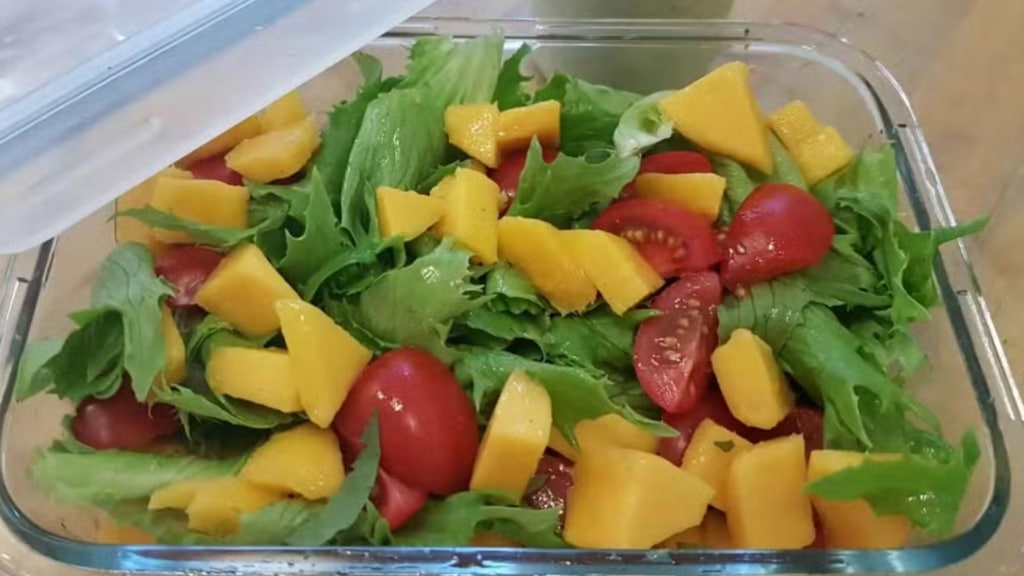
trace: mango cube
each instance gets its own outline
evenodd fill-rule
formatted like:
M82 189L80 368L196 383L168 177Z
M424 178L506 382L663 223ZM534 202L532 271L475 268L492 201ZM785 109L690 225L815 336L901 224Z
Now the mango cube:
M686 530L669 538L660 544L657 548L684 548L729 549L736 548L730 535L725 514L717 510L709 509L700 525Z
M503 388L485 432L475 463L470 485L472 490L499 489L509 491L518 498L522 497L547 445L552 423L551 399L546 389L531 379L525 372L515 371L510 375Z
M621 315L661 287L664 281L628 241L616 235L600 230L569 230L560 232L561 237L567 244L575 260L582 268L615 313Z
M502 154L527 148L535 136L542 145L554 147L558 146L560 139L560 121L561 103L556 100L549 100L527 106L509 109L501 112L498 119L498 147Z
M239 473L239 477L256 485L282 492L297 494L309 500L328 498L340 488L344 480L344 464L337 437L332 430L325 430L310 424L302 424L286 431L275 433L262 445L255 450Z
M728 505L727 521L730 533L737 547L753 549L799 549L809 545L815 540L815 528L810 500L802 491L807 476L803 436L793 435L760 443L735 457L729 470L727 483Z
M727 511L727 484L728 472L735 457L751 448L752 444L743 438L718 424L713 419L705 418L694 432L684 454L681 467L699 477L716 491L710 505L720 510Z
M195 300L203 309L222 318L244 334L251 337L271 335L281 326L273 304L279 300L300 298L295 291L270 263L259 248L251 244L243 244L234 248L212 273L196 295Z
M730 411L738 420L749 426L762 429L770 429L783 420L795 405L795 398L775 360L772 348L748 329L738 329L733 331L726 343L719 346L713 353L711 359L713 370Z
M563 537L573 546L587 548L648 549L669 537L701 523L714 490L700 479L656 455L624 448L607 448L582 452L574 467L574 483L568 493Z
M303 120L282 128L267 132L241 142L225 156L226 165L249 180L260 183L265 183L291 176L300 171L310 159L320 143L319 135L312 117L308 117Z
M498 221L498 254L501 259L507 261L524 273L538 291L563 315L584 310L596 299L597 289L575 260L556 227L543 220L507 216Z
M774 113L769 119L770 126L785 147L791 154L808 184L813 185L845 166L853 159L853 151L845 140L833 127L821 124L814 116L805 103L798 100L789 103Z
M229 185L215 180L197 180L172 177L158 177L155 183L151 205L155 209L171 214L179 218L208 225L242 230L248 226L248 214L249 192L245 187ZM187 232L155 228L152 232L153 239L166 244L197 243Z
M711 222L715 221L718 217L726 184L725 179L717 174L707 173L665 174L651 173L638 175L635 181L637 197L666 200L672 202L693 213L698 215Z
M445 205L443 201L436 197L422 195L412 191L406 191L384 186L379 186L376 191L377 213L379 224L380 235L385 238L400 236L407 240L416 238L436 223L442 216Z
M311 422L322 428L328 427L347 396L356 379L372 358L372 353L318 308L295 297L276 302L276 312L288 348L291 361L292 378L298 390L300 402Z
M444 118L445 130L450 143L487 167L496 168L500 162L498 150L498 130L499 110L494 103L486 104L460 104L449 106L445 111Z
M909 538L911 525L908 519L901 515L877 515L866 500L860 499L849 501L828 500L811 495L811 501L821 523L826 545L831 548L854 549L872 549L897 548L905 546ZM858 466L867 458L880 458L888 455L867 455L855 452L830 450L816 450L811 453L808 464L807 481L812 482L848 467Z
M124 193L115 202L115 212L126 211L150 206L157 178L162 177L192 179L193 175L190 172L173 167L169 167ZM150 248L151 252L156 256L165 246L154 238L152 229L146 224L134 218L118 217L114 222L115 241L119 245L133 242L143 244Z
M291 372L291 361L286 351L274 349L258 349L222 346L214 349L206 365L206 378L212 390L218 394L241 399L287 413L301 412L302 407L299 401L298 391Z
M716 69L689 85L657 102L660 112L671 121L676 131L699 146L709 151L727 156L767 174L773 173L773 163L768 144L766 126L750 85L748 65L741 62L730 62Z
M96 541L100 544L125 545L149 545L156 544L155 539L138 528L120 525L106 518L101 518L99 526L96 535Z
M169 509L184 509L189 517L188 525L190 529L213 535L228 535L237 531L242 513L252 512L286 498L283 493L263 488L236 477L228 476L183 481L164 486L153 493L150 497L148 506L150 510Z
M181 159L177 164L186 167L199 160L225 153L233 148L244 140L257 136L263 131L259 116L249 116L237 124L199 147Z
M459 168L448 183L442 182L437 187L445 187L436 195L444 199L445 204L444 213L434 229L439 235L452 237L459 244L473 253L482 264L492 264L498 261L497 250L498 206L500 202L500 192L498 186L486 176L475 171Z
M269 105L264 110L259 116L262 133L270 132L290 126L306 119L308 114L300 96L297 92L291 91Z
M598 418L580 421L574 429L579 450L573 449L566 439L557 428L552 428L549 443L550 448L574 462L579 459L579 452L595 450L612 447L631 449L649 453L655 453L659 439L617 414L606 414Z
M161 326L164 342L165 364L163 372L163 379L165 384L176 384L185 380L187 373L184 342L180 332L168 307L162 305L161 312Z

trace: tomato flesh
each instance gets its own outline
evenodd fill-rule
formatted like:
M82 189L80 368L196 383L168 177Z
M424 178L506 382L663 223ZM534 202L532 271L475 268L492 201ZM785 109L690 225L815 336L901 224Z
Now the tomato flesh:
M722 254L710 224L702 218L671 202L660 200L634 198L619 201L611 205L594 220L593 228L603 230L623 237L630 241L653 268L665 279L687 272L706 271L722 259Z
M650 155L641 159L638 175L648 173L673 174L698 173L708 173L713 171L710 160L701 153L690 151L670 151ZM635 186L632 181L622 190L622 196L627 198L635 195Z
M427 352L415 349L400 349L387 352L371 363L360 375L334 420L334 428L341 441L343 452L361 449L360 437L372 414L378 413L381 450L381 467L406 485L439 495L446 495L465 490L468 486L479 444L476 413L468 396L445 365Z
M698 404L708 388L711 377L710 357L717 343L717 305L721 302L722 289L717 273L708 271L685 274L656 297L652 306L664 313L660 316L646 320L639 326L634 347L634 368L641 386L650 398L667 413L680 413L688 411Z
M537 509L546 509L555 508L559 509L560 520L564 522L564 512L568 492L573 484L573 463L567 459L557 454L546 452L539 462L536 474L543 477L543 481L539 487L524 495L523 501L527 506Z
M105 399L89 398L79 404L72 422L72 432L77 440L97 450L137 450L147 447L157 440L175 434L183 428L175 408L165 404L146 405L137 401L127 380L113 396Z
M388 524L390 530L394 531L399 529L421 509L427 502L429 495L426 491L406 485L395 477L384 470L380 469L373 489L371 493L371 501Z
M730 290L735 291L740 287L747 286L808 268L820 262L828 252L835 232L833 219L827 208L809 192L788 184L773 183L762 185L755 189L740 206L726 236L726 255L721 267L722 280Z
M808 457L812 451L823 449L823 416L822 411L814 407L799 405L792 410L782 421L770 430L751 429L743 436L754 442L758 442L795 434L800 434L804 437L805 447Z
M680 435L673 437L667 437L659 439L658 454L677 465L681 464L684 453L689 444L696 429L705 419L709 419L745 438L750 437L750 429L734 417L730 411L720 391L716 389L709 389L703 398L693 409L681 414L664 413L663 418L664 422L678 431Z
M511 205L517 194L520 178L526 162L528 151L523 150L504 157L498 167L489 171L489 176L499 187L501 194L501 203L500 214L504 215ZM542 158L546 164L553 162L558 155L558 150L551 148L542 148Z
M227 167L224 155L218 155L200 160L190 165L188 169L196 179L216 180L230 185L239 186L243 185L243 178L239 173Z
M223 259L224 255L211 249L198 246L185 246L173 246L160 253L157 257L154 265L155 273L175 286L175 293L166 301L170 307L187 307L195 304L194 297L210 275Z

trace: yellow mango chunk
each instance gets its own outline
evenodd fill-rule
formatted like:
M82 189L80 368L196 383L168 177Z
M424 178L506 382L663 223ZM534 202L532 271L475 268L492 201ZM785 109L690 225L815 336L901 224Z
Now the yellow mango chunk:
M226 165L249 180L260 183L264 183L288 177L297 173L305 166L319 145L320 141L318 132L312 117L308 117L303 120L282 128L267 132L241 142L225 156Z
M817 120L804 102L797 100L789 103L775 112L769 119L769 125L793 157L808 184L813 185L845 166L853 159L853 151L840 134L831 126L823 125Z
M695 547L709 549L731 549L736 547L733 543L729 532L725 514L717 510L709 509L700 525L686 530L669 538L656 547L661 548L691 548Z
M901 515L877 515L868 502L862 499L847 501L828 500L815 496L811 496L812 505L817 512L822 526L826 545L831 548L860 549L898 548L907 545L911 527L908 519ZM878 455L868 456L856 452L829 450L816 450L810 453L807 472L807 481L811 482L846 468L860 465L867 458L883 458L891 455Z
M280 299L299 299L298 295L271 264L259 248L251 244L243 244L234 248L209 277L195 297L196 303L209 312L222 318L247 336L265 336L275 333L281 325L273 304Z
M322 310L295 297L276 302L276 312L289 352L293 380L298 390L300 402L311 422L322 428L328 427L359 375L371 359L372 353L329 317Z
M258 116L250 116L204 144L181 159L177 164L186 167L199 160L227 152L244 140L255 137L261 133L262 127L261 122Z
M671 121L676 131L702 148L715 153L722 154L767 174L773 173L773 164L768 144L766 127L749 82L749 67L743 62L731 62L717 68L698 80L659 101L657 105L661 113Z
M651 173L638 175L635 181L637 197L666 200L672 202L695 214L699 215L709 221L715 221L718 217L726 184L725 179L717 174L707 173L667 174Z
M449 106L445 111L444 117L445 131L450 143L464 152L474 159L491 168L496 168L500 162L498 150L498 131L499 109L494 103L486 104L460 104Z
M727 483L728 505L727 521L730 533L737 547L753 549L798 549L809 545L815 540L815 530L810 500L802 491L807 476L803 436L793 435L757 444L735 457L729 470Z
M297 494L309 500L313 500L330 497L341 487L345 476L342 456L337 438L332 430L325 430L310 424L303 424L285 431L273 434L269 440L255 450L239 473L239 477L256 485L282 492Z
M560 139L560 121L561 103L555 100L549 100L527 106L509 109L501 112L498 119L498 148L502 154L527 148L535 136L542 145L554 147L558 146Z
M597 289L576 262L556 227L543 220L507 216L498 221L498 254L501 259L510 263L524 273L538 291L563 315L584 310L596 299Z
M733 331L726 343L717 347L711 358L713 370L730 411L737 419L749 426L762 429L770 429L780 422L794 408L795 398L775 360L772 348L748 329L738 329Z
M186 509L188 517L188 527L193 530L213 535L227 535L238 531L241 514L256 511L270 504L286 499L284 494L258 486L236 477L224 477L215 482L207 483L197 491Z
M215 477L213 478L205 478L175 482L164 486L151 493L147 506L149 510L172 509L185 510L199 491L205 487L221 482L226 477Z
M701 523L713 494L712 488L698 478L656 455L624 448L608 448L600 450L583 451L575 464L573 485L568 492L563 537L573 546L587 548L648 549L669 537Z
M248 214L249 192L245 187L229 185L215 180L199 180L176 178L160 177L156 180L151 204L153 208L173 215L183 219L209 225L243 230L248 224ZM168 244L197 243L187 232L158 229L151 231L155 240Z
M716 491L710 504L719 510L727 511L727 483L728 473L734 458L752 447L751 443L733 432L719 425L713 419L704 419L695 431L683 456L681 467L699 477Z
M139 529L131 526L126 526L120 525L108 519L104 518L100 520L96 535L96 542L101 544L124 545L147 545L157 543L153 537Z
M561 237L566 243L575 259L615 313L621 315L661 287L664 281L628 241L616 235L600 230L569 230L560 232Z
M552 423L551 400L546 389L531 379L525 372L515 371L510 375L503 388L488 424L478 453L470 483L470 490L500 489L511 492L517 499L522 496L546 448Z
M611 447L626 448L651 453L656 451L658 442L657 438L617 414L606 414L598 418L580 421L574 430L579 447L578 451L572 447L557 428L552 428L549 443L550 448L574 462L579 458L579 451L589 451Z
M291 361L286 351L274 349L255 349L240 347L217 347L212 352L206 366L206 378L212 390L218 394L245 400L286 413L300 412L302 407L299 401L298 391L292 376Z
M475 171L459 168L448 183L443 182L438 185L439 191L430 195L442 198L445 202L444 213L434 229L439 235L452 237L459 244L473 253L482 264L492 264L498 261L497 250L498 207L500 200L500 192L498 186L486 176Z
M298 93L291 91L269 105L259 116L262 133L270 132L290 126L306 119L309 115Z
M161 307L161 327L164 340L165 364L163 375L164 382L168 384L176 384L184 381L187 375L184 341L167 305Z
M157 178L162 177L189 179L193 178L191 172L173 167L169 167L124 193L115 202L115 213L150 206ZM134 218L119 217L114 220L115 241L119 245L135 242L146 245L155 256L164 249L164 245L156 240L153 235L153 230L146 224Z
M416 238L436 223L442 216L445 205L443 201L436 197L422 195L412 191L405 191L385 186L381 186L376 189L377 212L381 237L387 238L400 235L407 240Z

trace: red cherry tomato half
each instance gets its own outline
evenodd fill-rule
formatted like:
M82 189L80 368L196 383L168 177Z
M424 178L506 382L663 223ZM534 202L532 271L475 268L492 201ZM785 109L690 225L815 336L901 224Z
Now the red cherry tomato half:
M479 443L479 436L474 408L468 396L445 365L430 354L417 349L398 349L386 353L371 363L360 375L334 420L334 427L341 440L343 451L361 446L360 437L372 414L378 412L381 449L381 467L406 485L445 496L468 488Z
M628 239L660 275L666 278L689 272L708 270L723 257L709 222L669 201L646 199L625 199L612 204L594 220L593 228L610 232Z
M670 151L651 155L642 158L638 174L650 173L673 174L698 173L707 173L713 171L710 160L701 153L690 151ZM623 189L622 196L627 197L635 195L635 188L632 182Z
M421 509L427 502L429 495L426 491L408 486L384 470L380 469L373 489L371 493L371 501L388 524L390 530L394 531L399 529Z
M190 165L189 170L193 175L197 179L217 180L229 185L240 186L244 183L241 175L226 166L225 155L217 155L200 160Z
M744 437L754 442L758 442L795 434L803 434L805 445L805 450L808 456L815 450L823 449L823 416L822 411L814 407L800 405L796 407L778 424L769 430L750 429Z
M755 189L740 206L727 234L726 241L726 256L721 268L722 281L731 290L805 269L818 263L828 252L835 232L833 219L827 208L809 192L788 184L775 183L762 185Z
M664 422L678 431L680 435L660 439L658 449L660 455L675 464L679 465L696 429L704 420L709 418L718 424L736 433L742 437L747 438L750 430L732 415L721 393L716 389L710 389L693 409L681 414L664 413L663 418Z
M489 171L489 176L500 188L502 199L500 214L504 214L516 196L521 175L525 165L528 151L524 150L504 157L498 167ZM542 148L542 159L547 163L554 161L558 154L558 150L550 148Z
M524 495L524 503L531 508L539 509L560 508L560 517L564 520L564 513L567 494L573 483L573 462L559 455L546 452L539 463L536 474L543 477L543 483L536 489Z
M89 398L83 401L77 408L72 423L72 431L77 440L93 448L100 450L116 449L121 450L138 450L148 446L157 440L177 433L182 427L176 411L171 406L164 404L147 405L137 401L127 380L113 396L105 399Z
M211 249L197 246L186 246L172 246L157 256L154 267L157 275L162 277L176 287L175 294L170 297L167 302L170 307L183 307L195 305L194 297L210 275L223 259L224 255Z
M640 385L651 399L667 413L682 413L694 408L705 394L711 378L710 357L717 343L717 306L721 300L722 290L717 274L713 272L686 273L661 293L653 302L653 307L662 311L663 315L644 321L639 327L635 341L633 363Z

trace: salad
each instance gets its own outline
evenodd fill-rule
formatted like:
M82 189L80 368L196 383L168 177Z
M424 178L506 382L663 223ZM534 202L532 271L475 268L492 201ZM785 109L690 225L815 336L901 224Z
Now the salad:
M742 62L725 63L689 85L644 96L558 73L542 84L520 72L528 44L503 61L504 38L498 33L459 43L442 36L416 40L404 76L385 78L376 58L354 55L365 81L353 98L335 105L320 129L297 93L290 93L125 194L117 201L117 247L99 268L88 309L71 314L75 328L63 338L32 342L20 358L15 393L19 402L47 392L71 403L64 435L37 455L30 476L55 498L104 512L100 542L237 545L510 546L608 548L892 548L906 545L915 530L936 538L951 532L981 449L973 433L947 441L934 414L905 390L904 382L925 360L908 329L940 301L931 270L939 245L984 227L983 221L943 230L912 231L898 219L895 154L887 144L857 151L799 100L762 115Z

